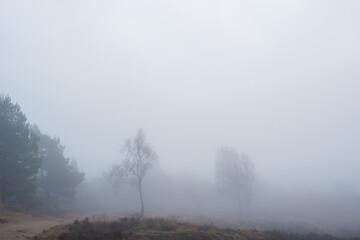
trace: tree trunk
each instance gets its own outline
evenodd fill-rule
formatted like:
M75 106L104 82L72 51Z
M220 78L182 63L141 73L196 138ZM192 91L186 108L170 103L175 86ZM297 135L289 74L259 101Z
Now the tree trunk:
M55 204L54 209L57 210L58 210L59 206L59 192L56 193Z
M141 218L145 217L144 216L144 205L142 193L142 188L141 181L139 181L139 187L138 185L140 197L141 203L140 219Z
M6 203L7 193L6 194L7 189L5 188L7 188L6 183L7 185L6 179L7 181L6 176L6 160L4 157L3 162L2 170L1 187L1 201L4 205Z

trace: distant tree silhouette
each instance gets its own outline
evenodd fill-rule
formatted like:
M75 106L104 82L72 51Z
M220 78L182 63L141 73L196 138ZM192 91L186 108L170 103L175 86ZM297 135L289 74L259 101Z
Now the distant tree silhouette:
M137 187L139 192L140 200L141 204L140 217L144 217L144 204L142 192L142 183L148 169L150 169L153 165L154 161L158 158L156 153L153 150L151 146L147 143L146 138L141 128L133 139L127 139L121 151L121 163L113 165L110 171L110 179L114 182L116 187L118 187L122 184L130 184Z
M216 178L218 186L220 191L226 195L229 196L237 202L240 212L248 211L250 205L251 199L251 194L253 183L254 177L253 168L254 168L252 163L247 155L243 154L240 157L237 152L230 148L226 148L222 147L217 150L216 157Z

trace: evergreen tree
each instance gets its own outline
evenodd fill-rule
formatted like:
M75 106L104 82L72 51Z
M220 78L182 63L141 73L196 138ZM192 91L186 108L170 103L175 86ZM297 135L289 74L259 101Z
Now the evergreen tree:
M33 129L40 138L39 143L40 157L41 155L42 162L38 176L39 193L42 200L43 206L46 210L57 210L62 205L70 203L75 200L76 188L84 180L84 174L78 171L75 161L70 162L68 158L64 157L64 146L60 145L60 138L53 138L45 134L42 134L37 126L33 126Z
M33 206L38 202L36 198L36 175L40 166L40 158L38 152L38 148L37 144L38 138L31 130L26 117L22 112L20 106L11 102L10 96L6 95L0 95L0 186L1 202L4 203L19 206L28 207Z

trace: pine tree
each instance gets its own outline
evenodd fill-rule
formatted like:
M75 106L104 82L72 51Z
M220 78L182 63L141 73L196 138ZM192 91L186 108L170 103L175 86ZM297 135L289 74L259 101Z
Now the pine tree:
M58 210L61 205L70 203L74 201L77 187L84 179L84 174L78 171L75 161L70 162L68 158L64 157L64 146L60 145L60 138L53 138L45 134L42 134L37 126L33 126L33 130L39 137L39 148L42 161L38 177L39 192L45 210L50 211Z
M2 203L25 207L30 207L36 205L38 203L36 196L36 177L41 161L38 152L38 147L37 145L38 137L31 131L30 126L24 113L22 113L20 106L17 104L12 103L10 96L6 95L0 95L0 187L1 201Z

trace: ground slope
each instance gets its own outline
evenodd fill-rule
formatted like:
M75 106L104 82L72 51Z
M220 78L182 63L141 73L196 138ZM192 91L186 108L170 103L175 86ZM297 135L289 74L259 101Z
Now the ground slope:
M87 218L81 221L76 220L71 224L57 226L45 231L41 234L35 237L34 240L49 240L53 239L66 240L95 240L99 239L108 240L119 240L123 239L130 240L216 240L292 240L338 240L342 239L326 235L323 236L314 234L302 235L292 234L272 231L264 232L254 230L226 229L216 227L212 225L198 225L176 221L171 219L155 218L140 219L136 218L124 218L113 221L91 221Z
M10 209L0 206L0 240L11 240L15 239L17 240L28 239L32 239L36 235L40 233L44 230L60 224L65 224L73 221L75 219L72 217L66 217L58 218L60 217L39 216L8 210Z

